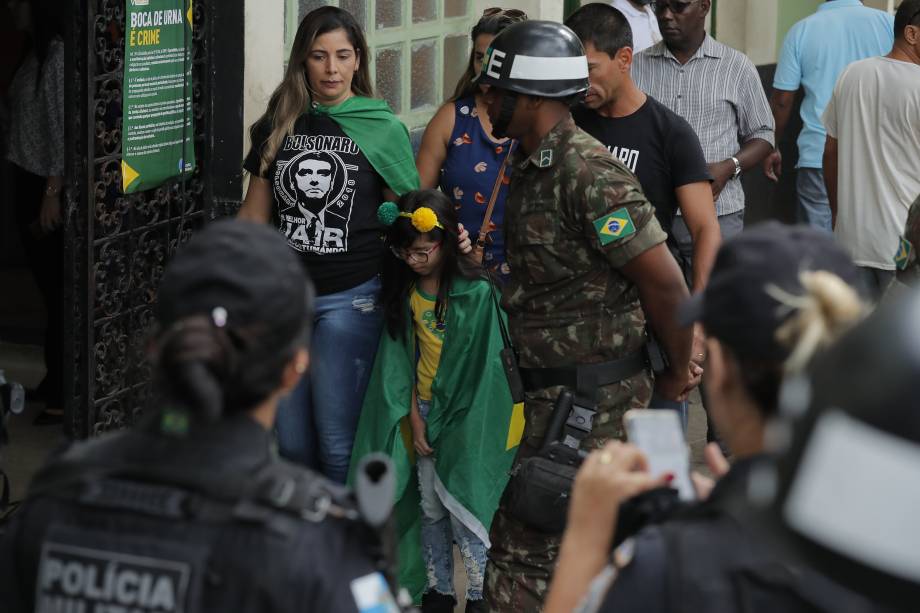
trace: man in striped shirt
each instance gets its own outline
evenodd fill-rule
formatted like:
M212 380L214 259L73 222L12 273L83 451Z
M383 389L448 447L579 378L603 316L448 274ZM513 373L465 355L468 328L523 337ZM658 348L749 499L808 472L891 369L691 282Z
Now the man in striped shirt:
M740 175L745 170L758 166L772 152L774 144L774 120L758 74L752 62L743 54L714 40L705 30L705 20L711 5L711 0L655 0L654 5L663 41L635 56L631 75L638 87L687 120L697 134L713 179L712 186L723 239L728 239L742 230L745 201ZM690 268L692 253L692 237L679 217L675 221L673 232L686 270Z

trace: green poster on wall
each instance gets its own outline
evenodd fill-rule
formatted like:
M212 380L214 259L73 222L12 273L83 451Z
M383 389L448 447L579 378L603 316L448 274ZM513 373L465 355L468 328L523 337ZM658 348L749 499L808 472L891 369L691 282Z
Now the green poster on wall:
M192 96L191 50L192 46L192 0L126 0L126 21L123 96L122 157L122 187L125 194L156 188L168 179L193 171L195 166Z

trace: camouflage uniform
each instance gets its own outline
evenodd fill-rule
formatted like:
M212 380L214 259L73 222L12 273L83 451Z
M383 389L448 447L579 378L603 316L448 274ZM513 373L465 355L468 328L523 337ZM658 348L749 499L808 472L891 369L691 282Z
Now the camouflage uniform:
M916 287L920 287L920 197L918 197L910 208L903 236L900 240L895 258L897 269L897 278L899 282Z
M559 123L529 157L518 151L512 161L515 168L506 204L505 226L507 255L512 274L504 295L504 305L509 314L510 329L523 368L548 368L617 360L640 350L645 342L645 320L636 286L618 270L632 259L667 239L635 177L596 140L576 127L570 116ZM493 520L485 596L492 611L539 611L553 571L561 537L530 530L505 511L502 505ZM648 371L598 390L598 412L592 434L582 443L585 448L598 448L610 439L623 439L622 415L627 409L647 407L654 383ZM535 453L541 444L551 409L561 387L553 387L527 394L525 402L526 425L517 461Z

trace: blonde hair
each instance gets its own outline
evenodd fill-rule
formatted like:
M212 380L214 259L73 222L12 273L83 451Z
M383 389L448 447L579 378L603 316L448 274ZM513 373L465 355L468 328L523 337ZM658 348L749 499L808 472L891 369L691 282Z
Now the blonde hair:
M351 90L354 94L367 97L374 97L370 76L367 44L362 30L352 15L346 11L335 7L321 7L307 14L299 25L291 50L284 78L270 98L266 112L249 130L253 146L261 147L259 175L263 175L274 160L285 138L292 134L296 121L308 108L311 103L310 87L304 63L317 37L339 29L344 30L355 52L358 62L358 68L352 80ZM255 142L256 128L268 121L271 128L268 138L262 143Z
M766 287L767 294L795 312L776 332L777 341L792 350L783 367L786 374L803 370L818 351L827 347L865 315L867 308L855 290L838 276L829 271L802 271L798 278L805 291L804 295L793 295L774 285Z

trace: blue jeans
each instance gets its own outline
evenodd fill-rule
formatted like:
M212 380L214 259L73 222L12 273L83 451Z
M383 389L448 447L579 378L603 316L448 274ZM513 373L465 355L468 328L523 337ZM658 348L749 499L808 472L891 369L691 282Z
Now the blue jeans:
M798 199L797 214L797 221L828 232L832 232L832 217L822 169L812 168L798 168L797 172L796 185Z
M466 594L466 601L482 599L484 574L487 560L487 550L484 543L445 507L435 488L436 478L435 461L432 456L418 456L417 462L421 500L421 542L427 574L427 591L435 591L441 594L454 596L452 543L456 540L466 569L468 584ZM425 419L430 408L429 402L419 399L419 413Z
M341 483L345 483L360 412L379 341L383 319L379 302L380 280L376 277L347 291L317 297L310 351L310 369L292 393L280 402L275 424L280 454L287 459L318 470L332 480Z

